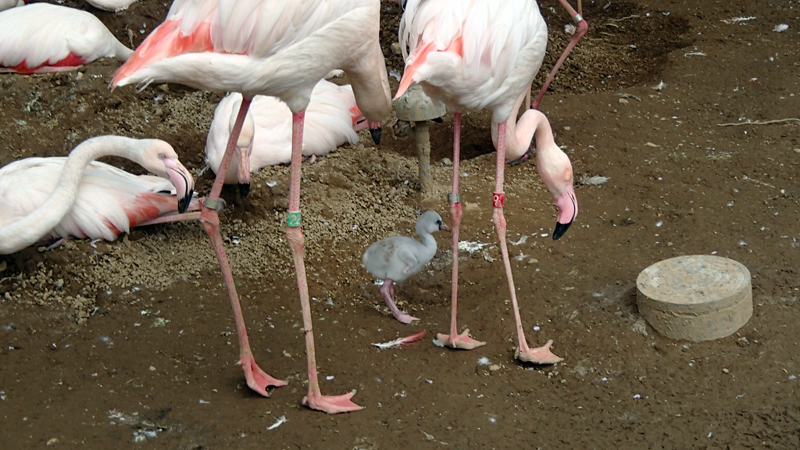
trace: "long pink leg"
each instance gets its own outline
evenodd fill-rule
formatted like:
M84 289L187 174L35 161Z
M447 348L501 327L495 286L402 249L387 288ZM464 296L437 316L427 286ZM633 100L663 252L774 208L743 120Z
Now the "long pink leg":
M390 279L385 279L383 285L380 289L381 295L395 318L402 323L408 324L419 319L403 312L399 310L394 300L394 281Z
M258 367L251 351L243 317L231 270L220 233L218 210L222 208L222 202L219 198L228 168L234 153L234 149L248 109L250 105L251 99L244 98L242 102L234 128L231 133L225 153L209 197L202 204L201 221L213 247L220 264L222 274L230 299L238 335L240 348L240 358L239 362L244 372L249 387L263 396L270 396L266 390L267 386L284 386L285 382L271 377Z
M582 18L582 13L574 10L567 0L558 0L568 12L577 26L575 33L568 44L561 56L557 61L547 78L536 98L531 105L531 108L537 109L549 85L564 61L580 39L584 36L588 29L588 23ZM578 8L580 12L583 8L580 0L578 2Z
M452 254L453 258L452 267L451 296L451 314L450 335L437 333L437 340L448 346L461 349L473 349L484 345L487 343L475 340L469 337L469 330L465 329L463 333L458 334L457 319L458 268L458 253L459 231L462 215L462 209L460 201L459 183L460 169L460 139L461 117L460 112L454 112L454 144L453 167L453 180L452 193L447 196L450 204L452 243Z
M503 188L504 180L506 122L498 124L498 145L496 171L496 183L493 201L494 213L493 218L496 231L498 236L512 304L514 312L519 343L515 355L519 360L541 364L551 364L564 360L549 351L553 341L548 341L545 346L533 349L529 348L524 335L516 294L506 240L506 222L503 212L503 207L505 199Z
M306 273L303 256L304 250L304 237L301 230L300 193L303 130L305 110L293 115L292 142L292 153L290 173L290 187L286 236L293 256L301 304L304 329L306 340L306 349L308 365L308 393L301 402L313 409L320 410L330 414L355 411L363 408L350 401L356 391L340 396L323 396L320 391L316 361L311 312Z

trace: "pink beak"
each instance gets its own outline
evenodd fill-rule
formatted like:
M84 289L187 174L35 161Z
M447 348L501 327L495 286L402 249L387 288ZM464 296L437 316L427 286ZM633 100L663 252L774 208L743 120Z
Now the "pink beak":
M252 150L252 143L247 147L242 148L238 146L235 151L238 159L238 179L240 195L244 198L249 194L250 186L250 157Z

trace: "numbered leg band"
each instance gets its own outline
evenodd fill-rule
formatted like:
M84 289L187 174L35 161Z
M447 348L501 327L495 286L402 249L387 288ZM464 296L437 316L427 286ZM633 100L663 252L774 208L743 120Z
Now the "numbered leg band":
M296 228L301 226L301 211L287 211L287 226L291 228Z
M505 194L501 192L502 193L494 193L492 203L494 208L501 208L504 206L505 200Z

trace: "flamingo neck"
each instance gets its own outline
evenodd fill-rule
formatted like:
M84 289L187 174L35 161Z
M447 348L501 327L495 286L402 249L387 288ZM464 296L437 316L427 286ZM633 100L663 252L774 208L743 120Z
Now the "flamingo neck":
M510 120L506 121L506 149L505 156L506 160L512 160L520 157L528 151L535 133L537 137L537 148L539 147L538 140L545 133L536 134L537 126L541 125L541 114L534 110L528 110L520 117L518 121ZM497 145L498 124L493 120L491 129L493 141L496 149ZM525 97L524 91L518 98L512 111L518 111ZM531 114L534 111L540 115Z
M423 254L419 255L421 260L429 261L435 254L437 250L437 243L431 232L424 231L420 232L418 231L424 250Z
M144 149L148 140L139 140L117 136L102 136L87 140L82 143L71 152L65 164L58 183L50 197L35 210L24 218L0 228L0 254L10 254L34 244L43 236L55 227L71 209L76 199L80 183L85 167L92 161L102 156L118 156L132 160L150 169L151 164L147 164L142 155Z
M385 63L383 55L379 47L375 46L371 49L372 55L368 55L369 61L375 61L376 69L362 73L358 71L346 72L351 82L356 103L361 112L366 119L375 122L379 122L391 114L391 92L385 68Z

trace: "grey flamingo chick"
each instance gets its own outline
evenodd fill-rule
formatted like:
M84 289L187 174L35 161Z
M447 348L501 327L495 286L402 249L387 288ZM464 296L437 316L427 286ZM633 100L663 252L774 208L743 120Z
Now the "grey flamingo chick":
M421 237L421 242L406 236L394 236L386 238L374 243L367 249L362 258L363 265L374 276L385 281L380 289L380 293L396 319L402 323L407 324L419 319L400 311L394 302L394 283L402 281L417 273L430 261L437 251L437 244L431 233L441 230L451 231L449 227L444 224L439 214L434 211L427 211L419 217L416 223L416 233Z

